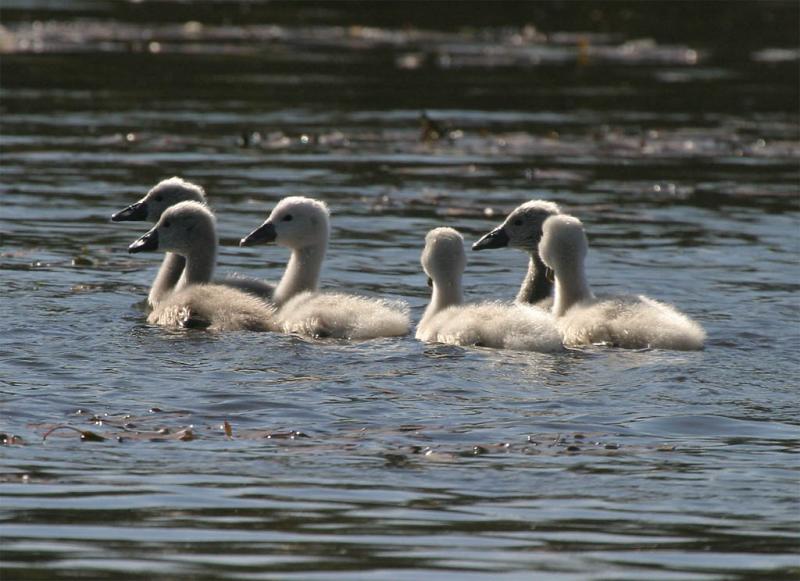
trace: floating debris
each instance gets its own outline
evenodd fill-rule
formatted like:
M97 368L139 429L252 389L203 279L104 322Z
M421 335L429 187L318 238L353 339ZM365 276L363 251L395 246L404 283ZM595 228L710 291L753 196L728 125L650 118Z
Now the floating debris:
M81 441L96 442L101 442L106 440L106 438L94 432L81 430L72 426L64 425L60 425L52 428L43 435L42 442L46 441L49 436L55 431L64 429L71 430L80 434Z
M263 438L270 439L288 439L293 440L301 438L311 438L306 434L299 431L292 430L288 432L277 432L267 433Z
M403 424L390 428L383 426L378 429L362 426L346 430L332 437L315 437L298 429L237 429L236 438L241 441L271 440L277 446L286 446L313 454L334 450L341 450L343 446L357 450L376 435L381 439L400 437L405 444L387 443L389 448L376 452L390 467L400 468L414 465L416 457L428 462L462 462L469 458L486 457L487 462L507 455L552 456L579 454L583 457L600 456L617 456L623 453L621 444L610 440L614 435L606 433L571 432L533 433L518 440L504 440L491 443L448 444L434 436L443 428L422 424ZM233 438L233 427L229 420L199 426L184 421L184 417L193 415L189 410L168 411L153 407L141 415L127 413L111 414L93 414L84 409L77 410L74 415L86 416L83 421L99 426L103 431L99 433L80 429L67 424L40 426L44 430L43 442L51 438L52 434L67 431L79 434L81 441L91 442L114 441L118 443L192 441L224 438L229 440ZM624 454L647 454L676 451L676 446L660 442L652 444L637 442L624 445ZM25 444L20 437L0 433L0 444ZM365 448L364 453L372 456L376 451ZM301 447L298 440L306 440Z
M382 455L386 463L387 467L398 468L404 468L409 466L410 460L406 455L397 453L387 453Z
M95 264L94 261L87 257L83 256L77 256L72 259L71 266L92 266Z
M421 129L420 141L425 142L438 141L445 133L444 129L440 125L440 124L429 117L426 112L422 112L420 116Z
M243 131L240 135L237 141L237 145L242 148L246 148L257 145L261 143L262 139L261 133L257 131Z
M190 427L185 429L178 432L178 439L182 441L191 441L195 439L194 433Z
M5 445L20 445L24 443L23 439L19 436L14 435L12 434L0 433L0 444Z

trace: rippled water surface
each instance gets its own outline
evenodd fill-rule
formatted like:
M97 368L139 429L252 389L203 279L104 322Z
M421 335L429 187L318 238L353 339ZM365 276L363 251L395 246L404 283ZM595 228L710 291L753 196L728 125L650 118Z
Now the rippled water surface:
M22 2L4 1L1 52L0 370L1 410L0 507L3 579L693 579L788 579L800 576L800 400L798 396L800 159L798 6L794 3L492 3L324 3ZM333 212L332 242L323 272L324 287L407 300L417 321L429 296L418 260L426 230L443 224L459 228L471 244L521 201L551 199L582 218L590 235L589 277L599 292L641 292L676 304L706 327L710 339L701 353L596 348L544 355L420 344L410 337L355 343L305 340L279 334L174 332L148 326L141 306L160 257L127 254L125 247L148 228L144 223L111 224L108 217L172 174L204 185L218 217L222 245L218 270L277 280L288 255L281 247L236 247L283 195L298 194L325 199ZM465 282L469 299L515 297L527 257L510 249L470 253ZM87 430L105 440L80 441ZM437 125L424 129L422 111Z

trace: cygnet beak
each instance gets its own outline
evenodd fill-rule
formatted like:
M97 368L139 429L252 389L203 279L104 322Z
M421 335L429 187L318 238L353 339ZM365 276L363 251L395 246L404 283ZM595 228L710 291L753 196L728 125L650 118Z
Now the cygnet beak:
M554 270L548 267L545 267L545 275L546 279L552 283L556 282L555 281L555 277Z
M131 244L128 249L128 252L132 254L141 252L158 250L159 244L158 230L153 229Z
M147 204L144 202L137 202L116 213L111 216L111 221L115 222L128 221L143 221L147 219Z
M241 247L259 244L265 244L275 242L277 234L274 224L270 222L266 222L239 241Z
M493 249L505 247L509 244L509 238L506 232L501 225L485 235L472 245L472 251L477 251L487 249Z
M427 284L431 289L433 286L433 281L431 277L428 277L427 280Z

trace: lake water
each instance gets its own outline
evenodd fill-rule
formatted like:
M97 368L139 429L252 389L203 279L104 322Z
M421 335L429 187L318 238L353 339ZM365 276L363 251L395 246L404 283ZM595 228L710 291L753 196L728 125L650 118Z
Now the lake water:
M2 579L239 580L796 579L800 574L800 399L798 395L800 320L800 126L798 8L797 3L415 4L286 4L6 0L0 33L2 190L0 270L0 432ZM147 326L141 304L161 257L125 252L148 224L108 222L111 215L172 174L204 185L220 222L219 270L277 280L288 256L285 248L236 246L283 196L299 194L324 199L333 211L332 241L323 272L324 287L407 300L417 321L430 292L418 262L425 233L438 225L454 226L472 243L523 200L554 200L583 220L589 233L589 279L600 292L640 292L674 303L704 325L710 337L704 352L634 351L596 348L546 355L420 344L411 337L361 342L311 341L279 334L178 332ZM465 284L469 300L514 298L528 259L509 249L469 253ZM441 138L422 138L421 112L440 124ZM80 441L87 429L105 441Z

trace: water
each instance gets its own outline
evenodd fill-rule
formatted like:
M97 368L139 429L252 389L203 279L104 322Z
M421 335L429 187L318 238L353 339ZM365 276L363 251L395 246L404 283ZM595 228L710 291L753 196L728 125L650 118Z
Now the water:
M800 574L798 343L800 338L798 200L800 159L797 6L791 3L600 5L514 4L488 14L477 5L376 5L361 12L346 4L113 3L97 2L4 2L2 50L2 214L0 380L2 392L0 483L3 579L532 579L790 579ZM410 338L355 343L310 341L275 334L174 332L147 326L140 306L160 258L124 251L148 226L108 223L110 214L137 199L159 179L177 174L203 185L218 216L222 243L219 269L277 280L287 257L284 248L236 246L282 196L296 193L325 199L333 210L333 238L323 274L324 287L406 299L418 320L429 294L418 262L425 231L440 225L455 226L472 243L521 201L552 199L584 220L590 236L589 276L598 292L640 292L673 302L706 326L708 347L701 353L591 349L548 355L424 345ZM468 298L513 298L526 266L526 256L508 249L468 254ZM443 126L441 140L421 140L422 110ZM85 429L107 440L80 442Z

